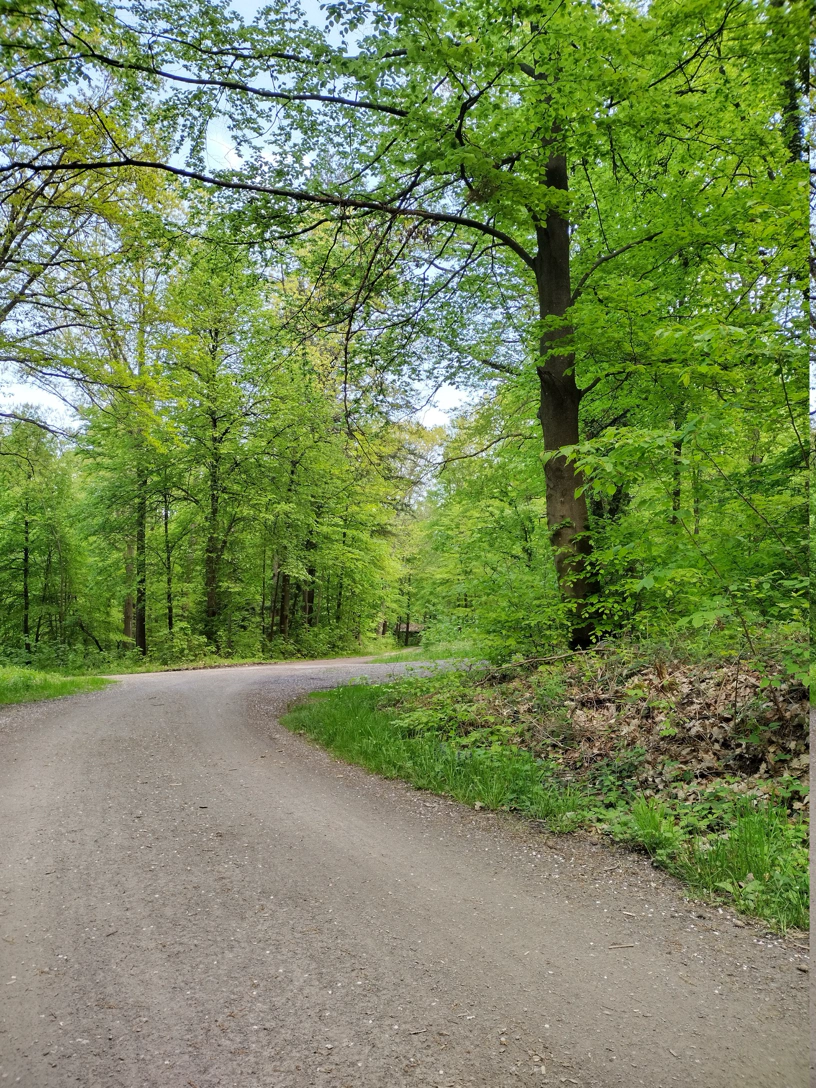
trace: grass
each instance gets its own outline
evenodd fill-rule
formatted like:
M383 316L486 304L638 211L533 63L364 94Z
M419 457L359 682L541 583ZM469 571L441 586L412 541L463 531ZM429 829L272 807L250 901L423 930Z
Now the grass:
M791 927L804 929L808 927L809 887L807 829L804 823L791 825L781 806L765 805L755 808L745 805L738 814L731 831L714 838L702 839L684 845L677 855L674 870L691 886L704 894L724 893L733 899L741 911L771 920L782 930Z
M472 643L464 641L454 643L426 646L409 647L385 652L373 658L372 663L380 663L387 664L395 662L420 662L450 660L463 660L475 656L475 651Z
M540 763L527 754L519 752L512 756L475 749L471 751L457 749L435 735L409 736L400 730L396 716L377 707L381 692L376 686L351 685L313 696L290 712L283 720L288 729L306 734L341 758L360 765L387 778L403 778L419 788L450 796L469 805L479 804L486 808L516 810L529 817L545 820L554 830L567 831L583 823L585 799L575 788L544 780Z
M718 793L714 813L703 818L686 807L645 797L610 777L601 791L559 779L557 766L516 747L502 735L503 725L494 726L482 747L439 729L438 720L423 710L405 713L387 705L396 688L404 701L405 681L400 685L351 685L311 696L282 719L287 728L305 734L341 758L388 778L401 778L421 789L449 796L468 805L510 811L545 822L550 829L561 834L579 827L596 827L617 841L648 852L655 863L681 879L694 894L729 903L741 912L761 918L778 930L808 927L808 877L807 822L801 818L790 819L784 799L755 802L726 789Z
M67 676L20 667L0 667L0 704L12 704L54 698L85 692L100 690L112 682L110 679L97 676Z

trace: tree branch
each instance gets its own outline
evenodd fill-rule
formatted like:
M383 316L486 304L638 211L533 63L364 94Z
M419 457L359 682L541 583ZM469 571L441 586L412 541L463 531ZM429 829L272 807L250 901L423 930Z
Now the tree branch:
M389 202L377 201L261 185L257 183L225 179L155 161L136 159L124 154L121 160L89 162L44 163L16 161L0 167L0 176L16 170L26 169L34 173L47 171L74 172L128 168L128 167L158 170L183 178L232 191L253 193L284 198L303 203L347 209L369 210L397 218L416 218L431 222L448 223L470 228L495 239L516 253L529 268L535 269L534 259L521 244L504 232L480 221L456 214L417 208L395 206Z
M661 235L664 231L658 231L640 239L634 240L615 250L602 256L595 261L589 269L580 279L571 297L571 304L577 301L586 283L594 272L602 265L635 247L653 240Z
M514 433L506 435L502 435L490 442L481 449L467 454L458 455L446 458L440 462L438 468L442 471L451 463L459 460L472 458L480 455L499 443L508 440L513 439L530 440L532 436L521 433Z
M254 87L239 80L206 78L179 75L167 70L133 62L123 62L99 53L83 42L85 51L71 59L93 60L104 66L123 71L133 71L187 85L218 88L224 90L233 90L269 100L277 100L289 102L312 101L328 104L335 104L376 111L399 117L408 117L408 111L398 108L364 100L351 99L340 96L305 93L300 94Z
M35 426L54 436L70 438L75 437L74 433L48 424L34 417L25 416L15 412L10 412L0 411L0 418Z

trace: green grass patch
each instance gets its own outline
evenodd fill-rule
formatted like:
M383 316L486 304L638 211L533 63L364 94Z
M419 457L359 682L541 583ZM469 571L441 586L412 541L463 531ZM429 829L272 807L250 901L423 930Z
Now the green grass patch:
M809 886L806 818L789 810L788 801L800 794L785 795L784 779L778 794L765 799L748 797L724 784L693 804L642 796L632 778L632 760L622 755L605 763L602 774L576 782L566 781L556 760L538 757L520 746L520 728L502 715L491 716L473 703L473 677L449 672L423 679L411 678L384 685L351 685L309 697L282 719L287 728L307 735L339 757L386 777L404 779L417 787L489 809L510 811L541 821L560 834L581 827L595 827L617 841L648 852L654 862L682 880L692 894L708 897L760 918L779 931L808 927Z
M643 847L661 867L679 877L696 894L733 903L740 912L764 919L783 932L789 928L808 929L809 918L808 823L801 817L791 819L785 804L780 800L755 801L739 796L721 799L717 807L718 819L707 831L696 827L677 806L652 798L637 797L629 809L618 809L607 828L616 840Z
M402 728L396 712L379 707L383 688L375 686L353 685L314 695L285 716L282 723L292 731L304 733L341 758L364 767L387 778L401 778L422 789L450 796L469 805L481 804L484 808L513 810L532 818L544 820L556 831L568 831L587 821L587 799L579 790L548 779L548 768L525 752L505 753L476 748L463 750L437 734L414 734L412 725Z
M0 704L12 704L53 698L85 692L100 690L112 682L110 679L97 676L66 676L19 667L0 667Z

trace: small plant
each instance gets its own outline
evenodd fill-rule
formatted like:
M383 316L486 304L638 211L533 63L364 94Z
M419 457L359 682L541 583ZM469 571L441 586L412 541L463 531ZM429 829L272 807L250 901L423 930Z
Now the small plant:
M643 846L652 856L666 857L675 849L681 837L681 833L665 805L656 800L639 797L634 803L629 811L619 816L612 826L613 833L616 838Z

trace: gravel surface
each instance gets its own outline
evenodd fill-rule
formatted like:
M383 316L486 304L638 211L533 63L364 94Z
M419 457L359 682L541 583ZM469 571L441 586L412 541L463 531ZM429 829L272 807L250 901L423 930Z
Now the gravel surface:
M585 835L554 837L511 817L475 811L343 764L277 725L276 717L295 697L363 674L382 679L396 668L350 660L127 676L104 692L0 710L0 823L3 839L0 887L0 1085L102 1088L401 1088L500 1088L522 1084L665 1088L802 1088L808 1083L806 950L801 938L773 939L757 926L685 900L677 884L641 859Z

